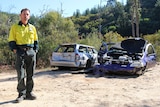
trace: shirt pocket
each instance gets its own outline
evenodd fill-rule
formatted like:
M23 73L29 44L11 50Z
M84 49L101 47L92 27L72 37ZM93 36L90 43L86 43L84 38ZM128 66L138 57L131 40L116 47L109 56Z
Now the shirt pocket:
M33 31L29 31L29 35L30 39L34 39L34 32Z
M24 36L24 32L22 31L17 31L16 34L16 40L18 41L22 40Z

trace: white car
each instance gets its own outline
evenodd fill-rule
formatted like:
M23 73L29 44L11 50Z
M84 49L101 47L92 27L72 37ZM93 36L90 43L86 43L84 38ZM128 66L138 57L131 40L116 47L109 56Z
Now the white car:
M96 64L98 63L98 62L97 58L98 54L97 50L92 46L81 44L73 43L69 43L67 44L63 44L59 45L56 49L52 54L50 61L51 68L52 67L58 67L60 69L64 67L83 68L87 68L91 67Z

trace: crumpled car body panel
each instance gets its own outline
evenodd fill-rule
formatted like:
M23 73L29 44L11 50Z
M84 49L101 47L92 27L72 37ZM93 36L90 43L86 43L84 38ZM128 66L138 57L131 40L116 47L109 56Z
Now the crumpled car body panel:
M102 63L99 64L101 65L96 65L94 71L95 72L99 71L102 72L114 73L123 74L136 74L140 75L144 73L146 70L147 69L152 67L156 65L156 54L154 48L152 44L147 42L147 41L141 38L130 38L132 39L127 39L122 41L122 42L115 45L110 46L110 47L106 53L104 54L102 59L103 59Z

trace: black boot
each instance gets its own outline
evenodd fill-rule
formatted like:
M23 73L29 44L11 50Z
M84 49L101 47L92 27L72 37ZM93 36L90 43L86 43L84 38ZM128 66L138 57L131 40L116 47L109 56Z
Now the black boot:
M18 103L24 100L26 96L24 94L20 93L17 98L16 97L15 103Z
M36 96L32 93L26 93L26 99L31 100L35 100L36 98Z

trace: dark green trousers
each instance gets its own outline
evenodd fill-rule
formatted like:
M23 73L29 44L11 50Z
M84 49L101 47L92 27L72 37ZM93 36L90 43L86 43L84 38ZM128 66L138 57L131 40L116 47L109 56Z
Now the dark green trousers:
M36 64L36 53L32 48L28 50L23 52L23 54L18 54L17 52L16 59L16 65L17 75L18 79L17 90L19 94L24 94L32 92L34 84L33 77L34 72Z

